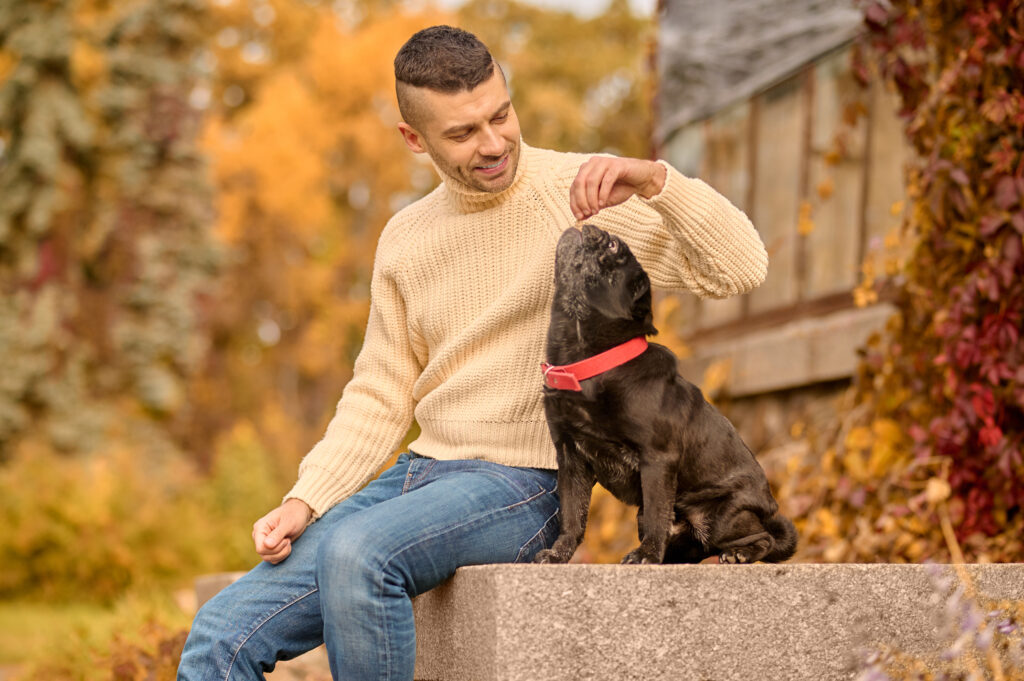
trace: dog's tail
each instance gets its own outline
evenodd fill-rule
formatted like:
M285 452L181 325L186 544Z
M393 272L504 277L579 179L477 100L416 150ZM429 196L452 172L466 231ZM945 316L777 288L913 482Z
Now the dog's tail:
M773 539L773 545L771 549L761 560L765 562L780 562L789 559L795 552L797 544L797 536L794 524L787 518L777 513L765 522L765 528Z

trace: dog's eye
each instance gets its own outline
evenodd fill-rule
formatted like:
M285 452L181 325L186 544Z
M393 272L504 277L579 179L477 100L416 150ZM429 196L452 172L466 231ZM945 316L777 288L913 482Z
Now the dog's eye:
M618 244L617 240L611 239L608 244L608 250L613 253L616 253L618 250Z

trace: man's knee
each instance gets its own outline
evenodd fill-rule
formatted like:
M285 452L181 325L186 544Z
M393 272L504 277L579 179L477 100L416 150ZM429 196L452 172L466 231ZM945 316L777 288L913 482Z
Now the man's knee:
M318 584L322 590L331 586L341 590L354 596L353 590L361 591L366 586L377 581L385 568L388 558L380 532L375 532L357 523L340 523L322 540L317 553L317 570Z
M178 675L178 681L191 681L200 679L213 678L212 674L219 671L222 679L225 671L236 662L243 662L235 659L241 645L238 623L232 619L225 598L214 597L201 608L196 615L182 654Z

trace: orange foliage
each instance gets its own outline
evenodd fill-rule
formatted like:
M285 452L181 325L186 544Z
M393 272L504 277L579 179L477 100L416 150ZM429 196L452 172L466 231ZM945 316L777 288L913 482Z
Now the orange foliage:
M244 79L249 103L239 108L218 105L211 113L202 144L211 158L218 208L216 232L235 255L215 302L220 352L213 360L212 369L192 386L197 420L206 426L195 433L197 443L242 416L251 419L295 460L317 439L351 371L368 312L368 290L376 239L393 210L434 186L430 175L423 182L421 168L405 147L395 127L399 119L393 91L392 58L406 38L418 29L452 18L436 14L409 15L397 12L372 16L357 30L345 30L331 10L275 5L281 24L275 27L274 40L291 47L285 59L271 68L244 70L232 60L223 77ZM301 46L279 33L300 28L306 33ZM409 177L421 178L414 189Z

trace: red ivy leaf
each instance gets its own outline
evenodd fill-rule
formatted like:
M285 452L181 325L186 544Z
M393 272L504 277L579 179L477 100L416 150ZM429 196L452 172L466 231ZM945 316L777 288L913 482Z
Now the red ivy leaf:
M979 234L983 237L989 237L996 233L1000 227L1006 223L1006 218L1000 215L989 214L982 217L979 222Z
M1014 178L1008 175L1004 175L998 179L996 183L994 196L996 205L1000 210L1008 210L1017 203L1019 197L1018 188L1015 183Z
M1013 226L1019 233L1024 234L1024 211L1020 211L1011 215L1011 223Z
M979 440L985 447L994 447L1000 443L1004 436L1002 430L995 424L984 426L979 433Z

